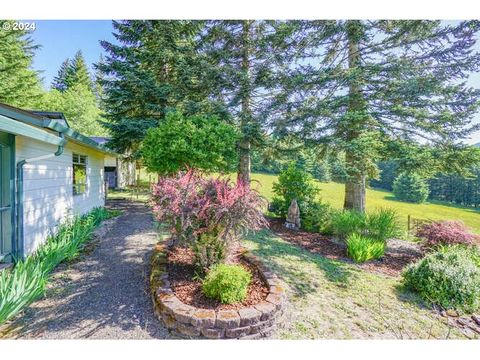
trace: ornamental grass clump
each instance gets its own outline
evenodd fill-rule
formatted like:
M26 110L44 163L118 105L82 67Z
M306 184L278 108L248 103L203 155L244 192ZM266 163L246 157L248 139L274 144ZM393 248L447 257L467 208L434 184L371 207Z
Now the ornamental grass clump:
M439 306L445 309L454 309L462 312L471 313L477 311L480 307L480 256L477 249L458 246L448 246L439 248L436 252L430 254L418 262L408 267L403 274L403 282L406 288L418 293L425 301Z
M348 236L346 240L347 250L347 255L357 263L362 263L373 259L377 259L381 258L384 254L386 245L384 241L380 241L369 237L354 233Z
M191 169L185 173L181 172L175 176L161 178L157 185L153 186L152 200L154 213L158 221L168 225L173 235L173 246L184 245L191 247L195 254L196 264L202 272L228 258L234 251L240 237L250 230L257 230L268 225L263 215L263 211L266 207L266 202L255 189L251 189L249 185L242 182L232 183L227 177L204 177L197 171Z
M208 273L202 284L202 290L207 297L215 299L225 304L229 304L241 302L245 300L247 296L248 287L253 276L248 271L239 265L220 264L213 267Z
M470 246L479 241L479 236L472 234L466 225L459 221L436 221L438 222L425 223L420 226L419 227L416 232L416 236L421 239L422 239L424 247L430 249L434 249L442 245L451 245L460 244Z

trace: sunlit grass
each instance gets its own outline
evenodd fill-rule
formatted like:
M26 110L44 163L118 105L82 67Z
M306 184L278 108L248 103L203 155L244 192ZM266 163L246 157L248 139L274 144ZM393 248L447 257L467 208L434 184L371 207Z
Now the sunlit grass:
M480 211L470 208L457 206L435 201L419 204L408 203L395 200L392 192L371 189L367 189L367 211L371 211L380 208L391 208L397 211L403 229L407 230L407 219L409 214L414 218L438 220L448 219L449 220L461 220L475 232L480 234ZM320 198L337 208L342 208L344 199L344 184L331 182L327 183L316 182L321 189ZM261 174L252 174L252 179L260 184L260 193L268 199L271 200L273 196L272 186L276 179L277 175Z

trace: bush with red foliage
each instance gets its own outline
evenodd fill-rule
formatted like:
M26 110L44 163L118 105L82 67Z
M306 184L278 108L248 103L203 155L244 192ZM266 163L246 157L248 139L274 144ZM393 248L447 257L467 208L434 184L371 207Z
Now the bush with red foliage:
M436 221L438 222L425 223L420 226L419 227L416 232L416 236L423 239L425 248L434 248L441 245L451 245L455 244L472 245L479 240L478 236L471 233L467 227L461 221Z
M173 177L162 177L157 184L153 186L152 200L153 211L158 221L167 224L170 228L175 240L175 244L193 245L203 234L213 235L226 245L227 253L237 239L248 230L257 230L268 225L261 210L267 205L265 201L256 190L241 182L233 183L225 177L219 177L215 178L203 176L198 172L191 169L185 173L180 173Z

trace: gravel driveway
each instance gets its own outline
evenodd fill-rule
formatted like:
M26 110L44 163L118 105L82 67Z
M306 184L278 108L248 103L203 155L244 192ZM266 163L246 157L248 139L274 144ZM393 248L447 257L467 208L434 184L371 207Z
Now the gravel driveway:
M24 313L11 324L8 338L55 339L147 339L158 338L163 339L168 337L167 331L154 316L149 291L148 280L149 262L152 249L158 238L153 228L152 216L144 204L119 201L111 203L111 208L117 208L123 211L122 215L113 221L108 231L97 239L92 251L84 255L80 261L70 264L61 265L54 273L45 298L32 304Z

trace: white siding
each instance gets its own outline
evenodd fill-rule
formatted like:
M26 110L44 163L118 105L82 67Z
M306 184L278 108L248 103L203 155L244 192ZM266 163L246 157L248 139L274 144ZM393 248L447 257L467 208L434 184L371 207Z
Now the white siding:
M103 169L104 163L104 154L83 146L79 145L67 140L63 155L25 164L24 169L24 228L25 254L32 253L47 237L50 233L55 231L56 226L70 214L83 214L95 207L104 205ZM16 161L34 157L52 154L57 150L56 146L18 136L16 136ZM73 196L72 152L87 156L87 189L85 194Z

